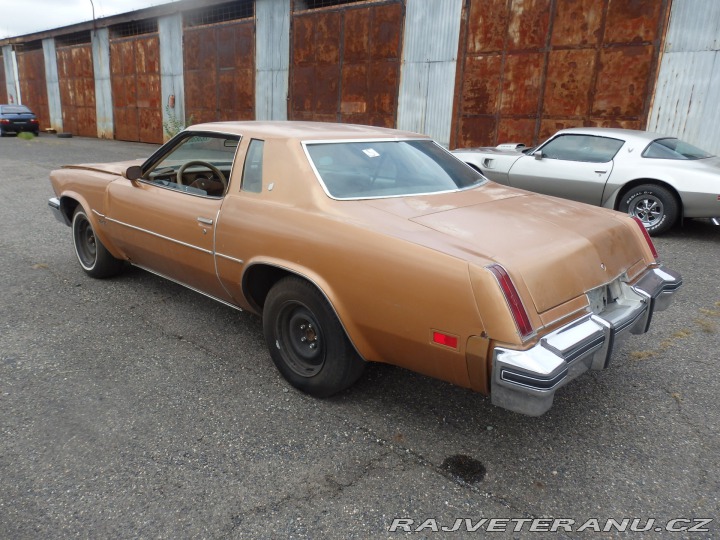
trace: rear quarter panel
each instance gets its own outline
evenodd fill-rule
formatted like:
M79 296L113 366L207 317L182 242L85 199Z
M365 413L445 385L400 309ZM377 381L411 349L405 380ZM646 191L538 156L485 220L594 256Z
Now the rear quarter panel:
M355 347L366 360L391 363L466 387L471 387L465 357L467 339L483 333L483 327L471 289L467 263L396 237L389 236L380 229L370 230L348 221L347 216L327 211L312 211L269 201L253 200L241 197L228 197L223 206L216 249L244 262L242 272L257 264L267 264L283 268L306 278L320 288L333 306ZM458 348L453 348L432 343L433 329L458 337ZM226 275L222 278L237 299L241 296L242 275ZM367 209L380 224L385 218L379 210ZM421 234L423 228L409 223L407 233ZM350 200L339 204L354 205Z
M488 178L501 184L510 185L509 177L509 173L512 166L522 154L518 152L510 151L504 151L488 148L489 149L463 150L454 150L452 153L461 160L479 170Z

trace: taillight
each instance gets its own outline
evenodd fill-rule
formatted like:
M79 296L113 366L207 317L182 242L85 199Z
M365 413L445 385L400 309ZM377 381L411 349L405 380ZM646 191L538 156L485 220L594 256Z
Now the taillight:
M29 122L33 124L36 124L40 122L36 119L30 119Z
M640 228L649 247L655 259L657 260L659 259L658 254L655 247L653 242L646 228L641 220L638 217L634 216L631 218L637 223Z
M8 124L11 122L7 119L0 119L0 123L4 124Z
M486 267L496 277L510 309L516 325L521 337L525 338L533 333L533 329L527 312L511 279L504 267L498 264L493 264Z

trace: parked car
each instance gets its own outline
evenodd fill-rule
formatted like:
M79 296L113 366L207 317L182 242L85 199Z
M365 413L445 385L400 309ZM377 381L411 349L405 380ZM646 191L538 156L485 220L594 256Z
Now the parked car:
M653 236L665 232L682 218L715 218L720 216L720 159L679 139L643 131L605 128L572 128L559 131L540 146L528 148L521 144L502 144L493 148L457 149L454 154L494 181L510 186L614 209L639 218Z
M0 104L0 136L4 136L9 133L32 132L35 136L39 136L39 123L34 113L26 105Z
M494 404L535 416L550 408L556 390L588 369L607 369L613 351L627 334L647 332L654 312L666 308L683 279L660 264L643 224L619 213L505 187L489 181L424 135L372 127L304 122L228 122L196 125L177 135L145 161L67 166L50 174L55 196L48 202L59 221L71 227L75 253L82 269L93 278L116 276L128 263L148 270L227 304L262 316L265 339L275 365L290 384L315 396L328 396L347 388L359 378L367 361L394 364L490 395Z

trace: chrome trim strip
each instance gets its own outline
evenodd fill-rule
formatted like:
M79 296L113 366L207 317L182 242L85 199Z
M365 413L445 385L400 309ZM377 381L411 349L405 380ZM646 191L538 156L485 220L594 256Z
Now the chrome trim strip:
M242 265L244 262L243 260L235 258L231 256L216 252L214 256L218 257L235 262Z
M161 278L165 279L189 289L206 297L221 303L227 306L242 312L244 310L240 307L229 302L218 298L202 291L182 282L175 279L171 278L166 275L143 266L131 262L132 265L142 269Z
M107 220L116 224L130 228L137 231L146 233L153 236L196 250L210 255L214 255L213 251L189 244L154 232L110 218L103 216Z

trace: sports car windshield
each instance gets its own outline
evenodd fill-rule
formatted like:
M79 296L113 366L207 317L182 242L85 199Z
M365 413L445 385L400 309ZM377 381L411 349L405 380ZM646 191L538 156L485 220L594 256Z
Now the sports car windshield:
M460 161L431 140L376 140L367 141L306 143L307 152L326 190L331 197L338 199L378 198L455 191L473 187L486 182L485 177Z
M649 144L641 155L646 158L666 159L683 160L692 160L703 159L713 157L713 155L706 152L683 141L673 138L665 138L656 140Z

